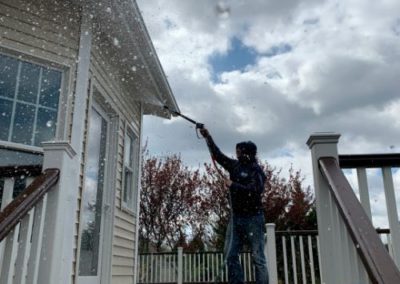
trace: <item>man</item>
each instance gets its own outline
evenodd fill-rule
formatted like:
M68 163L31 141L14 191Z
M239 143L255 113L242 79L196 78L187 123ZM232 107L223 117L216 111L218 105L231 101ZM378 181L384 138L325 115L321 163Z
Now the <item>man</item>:
M243 271L239 261L239 254L241 249L246 242L249 245L252 253L252 262L255 267L256 279L256 284L268 284L268 273L264 251L264 243L265 223L261 199L261 195L264 189L265 175L256 160L257 149L256 145L251 141L238 143L236 146L236 153L237 159L232 159L223 154L214 142L207 129L204 128L199 131L205 139L213 157L221 166L229 172L231 178L224 182L229 189L231 212L232 215L229 223L225 240L225 255L228 267L228 276L230 284L240 284L244 283Z

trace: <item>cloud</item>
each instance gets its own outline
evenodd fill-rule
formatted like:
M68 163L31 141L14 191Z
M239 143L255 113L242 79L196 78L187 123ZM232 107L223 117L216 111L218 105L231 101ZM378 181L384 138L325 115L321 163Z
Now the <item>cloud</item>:
M319 131L334 131L342 134L339 144L339 153L398 152L400 137L400 100L398 91L400 87L400 50L399 19L400 1L392 0L370 2L358 0L341 1L251 1L235 0L217 1L139 0L138 3L163 66L182 112L206 124L221 148L229 155L233 155L235 142L252 139L259 147L260 157L279 167L298 166L307 177L306 181L312 186L310 154L305 142L311 133ZM207 150L202 140L198 140L191 125L178 118L168 122L156 118L146 117L143 137L148 137L152 153L181 153L182 157L188 164L196 166L208 160ZM255 52L248 65L242 64L240 68L220 69L218 75L210 59L217 54L228 56L234 39L240 41L245 48ZM373 206L379 219L383 210Z

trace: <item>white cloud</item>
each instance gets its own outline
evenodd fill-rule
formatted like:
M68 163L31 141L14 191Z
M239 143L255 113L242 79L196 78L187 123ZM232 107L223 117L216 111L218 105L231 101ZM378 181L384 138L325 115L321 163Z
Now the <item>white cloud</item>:
M310 134L317 131L334 131L342 134L339 144L339 153L365 153L398 151L400 138L399 100L400 47L400 1L395 0L371 1L352 0L346 1L270 1L260 0L192 1L165 0L151 1L139 0L139 4L157 51L182 112L206 124L222 149L232 156L236 141L253 140L258 145L260 156L278 167L287 168L292 164L306 175L306 180L312 186L310 154L305 142ZM144 137L149 136L151 150L155 153L181 152L183 159L193 166L209 161L207 151L202 140L198 140L191 125L177 118L168 124L157 118L145 118ZM209 57L217 52L223 54L228 52L231 37L236 37L259 53L255 64L241 71L237 70L220 74L220 81L214 82ZM271 48L283 44L290 45L291 51L270 57L267 53ZM383 198L376 192L372 206L378 220L385 210L379 207ZM223 7L218 14L218 4Z

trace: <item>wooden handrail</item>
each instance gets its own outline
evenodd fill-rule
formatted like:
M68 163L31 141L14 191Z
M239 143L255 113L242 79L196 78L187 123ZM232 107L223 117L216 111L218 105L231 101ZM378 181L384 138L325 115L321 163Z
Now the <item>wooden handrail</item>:
M400 167L400 154L389 153L391 154L366 154L344 155L339 155L339 160L340 168L357 168L361 167L368 168L394 167Z
M356 249L363 263L372 283L385 284L396 284L400 283L400 272L381 241L372 224L342 171L336 159L332 157L322 157L319 161L320 168L328 183L333 197L350 235L357 249Z
M17 197L0 212L0 241L2 241L10 232L24 217L41 199L57 182L59 177L59 169L46 169L41 175L34 179L34 181Z
M8 166L0 167L0 177L14 177L22 175L29 176L37 176L41 174L42 170L42 165L24 165L22 166Z

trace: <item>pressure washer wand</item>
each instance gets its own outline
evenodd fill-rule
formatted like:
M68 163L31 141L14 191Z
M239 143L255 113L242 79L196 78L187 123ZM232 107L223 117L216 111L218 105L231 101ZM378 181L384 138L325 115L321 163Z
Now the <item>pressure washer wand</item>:
M188 117L184 115L179 112L169 109L169 107L168 106L164 106L164 110L165 109L174 114L181 117L194 124L195 124L197 130L198 129L202 129L204 128L204 124L200 123L199 123Z
M223 262L220 266L219 271L216 278L214 278L214 283L216 284L220 283L223 275L223 271L225 267L227 264L227 256L229 253L232 241L232 231L231 231L229 235L230 235L229 239L228 252L224 253L225 254ZM203 129L205 124L199 123L188 117L184 115L179 112L172 110L169 109L168 106L164 105L164 109L168 110L169 112L181 117L194 124L195 124L196 128L196 133L198 137L199 138L200 138L198 134L198 129ZM225 177L223 173L221 171L216 164L216 162L209 145L207 142L207 145L211 156L212 162L218 174L224 179ZM228 226L228 229L232 230L232 227L233 222L232 218L233 214L232 211L230 215L231 220L230 221L231 225ZM232 205L230 192L228 191L229 198L230 210L232 210Z

